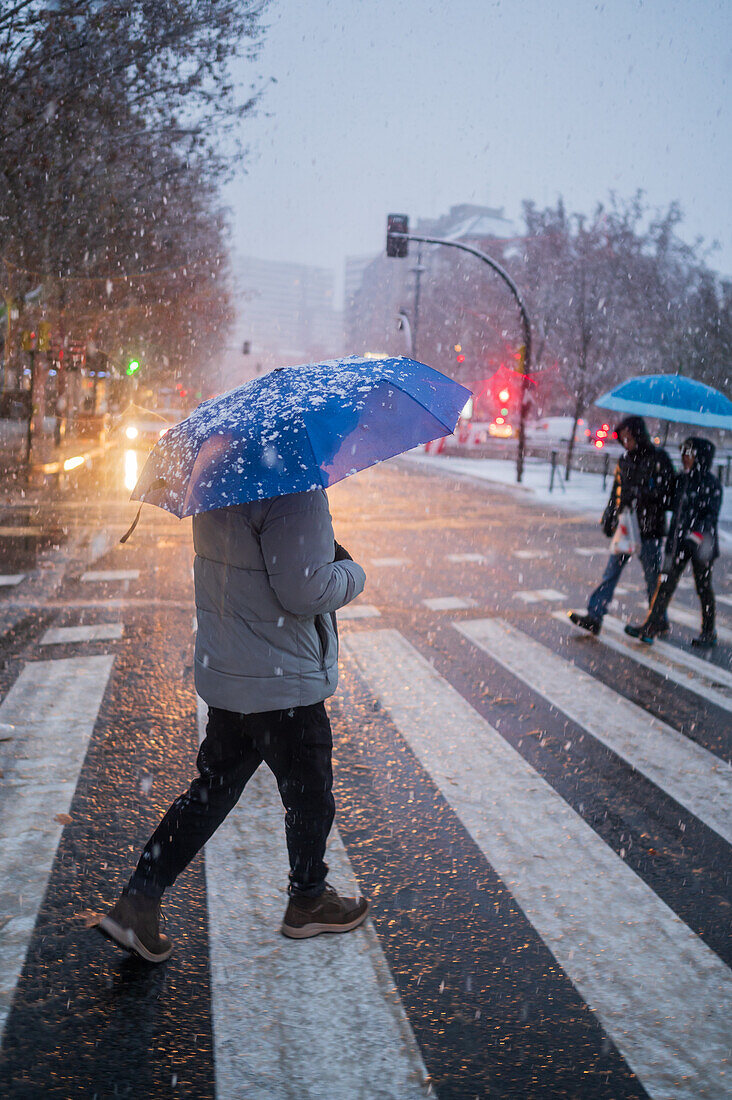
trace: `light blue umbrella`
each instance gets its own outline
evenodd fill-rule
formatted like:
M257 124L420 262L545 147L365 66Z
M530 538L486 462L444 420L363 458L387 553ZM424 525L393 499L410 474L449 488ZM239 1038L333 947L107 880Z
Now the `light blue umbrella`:
M653 417L677 423L698 425L703 427L732 430L732 402L721 392L700 382L675 374L645 375L628 379L595 401L598 407L624 413Z
M368 359L352 357L301 366L280 368L200 405L187 419L171 427L154 446L132 494L132 499L149 502L181 517L254 500L325 487L378 462L453 431L470 391L434 369L407 358Z

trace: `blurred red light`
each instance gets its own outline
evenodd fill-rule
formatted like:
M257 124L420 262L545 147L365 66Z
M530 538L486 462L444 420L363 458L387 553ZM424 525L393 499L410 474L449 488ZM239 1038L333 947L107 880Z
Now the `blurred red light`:
M459 363L463 363L465 360L465 356L464 354L460 354L456 357L456 361Z
M599 439L595 441L595 447L599 449L603 448L604 444L604 442L603 441Z

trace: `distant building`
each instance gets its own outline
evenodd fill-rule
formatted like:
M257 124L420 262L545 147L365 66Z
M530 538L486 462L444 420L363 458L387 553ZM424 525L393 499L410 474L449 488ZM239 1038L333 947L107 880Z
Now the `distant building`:
M237 321L234 354L227 357L229 362L227 373L231 376L233 371L248 376L268 370L274 366L300 363L341 355L343 345L343 315L334 308L334 273L330 270L306 265L241 256L235 258L232 265L236 297Z

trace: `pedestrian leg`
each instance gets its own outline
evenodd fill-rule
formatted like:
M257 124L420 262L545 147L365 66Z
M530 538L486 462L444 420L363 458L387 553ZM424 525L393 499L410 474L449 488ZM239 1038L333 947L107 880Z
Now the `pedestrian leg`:
M604 616L612 600L615 588L623 570L630 557L625 554L610 554L600 585L593 591L588 602L588 615L593 619L600 622Z
M696 589L701 603L702 621L701 637L710 639L714 637L715 633L716 605L712 584L712 562L702 564L692 557L692 565Z
M667 610L688 560L686 555L682 554L675 560L669 574L659 574L656 588L647 617L643 625L643 633L651 637L661 632L662 628L667 616Z
M317 898L324 892L328 868L324 860L327 839L335 814L335 804L332 792L332 737L330 724L324 704L320 703L277 712L277 722L259 726L253 737L258 749L276 777L281 798L286 811L285 826L290 865L290 894Z
M128 886L129 891L159 898L185 868L215 831L238 800L246 783L262 761L262 756L247 734L247 720L253 717L210 707L206 736L200 748L197 760L199 774L187 791L172 804L145 847Z

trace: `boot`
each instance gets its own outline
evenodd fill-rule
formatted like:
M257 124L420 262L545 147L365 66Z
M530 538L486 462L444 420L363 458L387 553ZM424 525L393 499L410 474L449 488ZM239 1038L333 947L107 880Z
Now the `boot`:
M692 639L691 644L694 647L703 649L707 649L711 648L717 644L718 638L716 630L708 631L702 630L699 636Z
M108 914L102 918L97 927L100 933L120 946L150 963L160 963L168 959L173 949L170 939L159 931L161 914L160 910L161 900L138 893L123 894Z
M362 897L357 899L340 897L331 886L326 885L324 893L314 898L294 895L290 898L280 930L284 936L297 939L309 938L322 933L341 933L350 931L362 924L368 914L369 906L368 900Z
M567 616L573 624L585 630L594 635L599 635L602 624L601 620L595 618L588 614L583 614L574 611L570 611Z
M654 640L654 634L649 632L649 629L643 624L637 625L631 624L627 624L624 629L626 634L633 638L637 639L648 645L652 645Z

